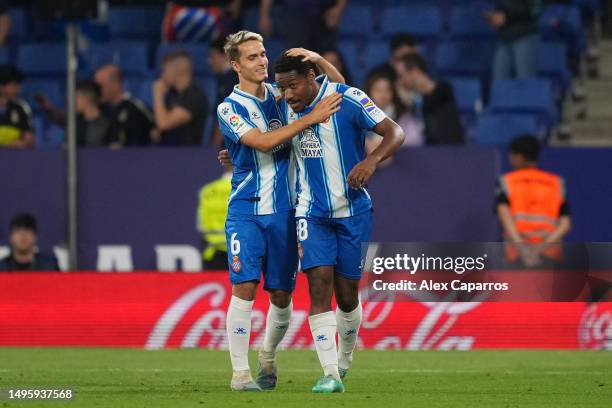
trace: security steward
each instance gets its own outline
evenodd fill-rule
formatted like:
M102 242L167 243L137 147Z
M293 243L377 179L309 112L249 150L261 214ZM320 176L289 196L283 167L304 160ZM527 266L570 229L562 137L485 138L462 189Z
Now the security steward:
M530 135L523 135L513 139L509 147L509 159L513 171L501 176L496 191L496 210L504 231L506 259L510 267L523 268L555 268L563 262L563 252L561 241L571 229L571 221L564 180L558 175L539 169L537 165L540 151L540 146L536 138Z

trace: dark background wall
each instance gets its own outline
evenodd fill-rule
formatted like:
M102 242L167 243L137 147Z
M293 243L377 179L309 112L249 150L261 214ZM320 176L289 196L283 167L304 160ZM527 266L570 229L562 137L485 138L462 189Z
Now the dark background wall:
M196 230L197 194L202 185L219 176L222 171L216 160L216 150L181 149L80 150L79 155L79 249L82 268L95 268L98 245L131 245L135 269L156 268L154 245L200 245L200 237ZM368 184L375 205L373 241L499 241L499 228L493 210L493 191L496 179L507 166L505 156L496 150L480 148L433 148L405 150L396 155L393 165L379 170ZM66 241L65 154L60 151L31 151L25 152L0 150L0 245L5 245L9 219L17 212L26 211L34 213L39 221L41 249L47 250ZM542 157L542 167L565 176L575 227L568 238L572 241L612 241L612 149L547 149Z

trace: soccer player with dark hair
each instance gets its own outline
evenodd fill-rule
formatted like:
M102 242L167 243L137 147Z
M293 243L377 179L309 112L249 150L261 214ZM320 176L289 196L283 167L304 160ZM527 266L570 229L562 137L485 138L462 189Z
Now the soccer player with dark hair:
M255 391L275 389L277 381L276 350L287 330L292 308L291 297L294 287L298 264L294 209L295 163L291 156L290 140L298 133L328 119L337 110L341 96L335 93L322 101L308 114L286 126L277 103L281 95L275 87L265 82L268 75L268 60L261 35L246 30L229 35L225 45L225 51L233 70L237 73L240 82L217 108L218 121L234 168L225 228L232 294L227 314L226 328L233 372L231 389L241 391ZM251 329L251 316L255 295L263 273L264 289L269 292L270 304L267 317L263 347L259 354L259 369L256 382L252 380L248 360L249 341ZM293 50L302 58L313 59L321 64L323 70L342 80L337 71L317 54L303 50Z
M522 135L512 140L509 147L509 157L512 171L500 177L496 193L496 205L497 213L503 228L506 244L506 257L511 267L552 267L561 263L562 251L559 244L572 227L564 179L558 175L539 169L537 164L540 152L540 146L536 138L530 135Z
M324 374L313 387L313 392L327 393L344 391L342 380L350 366L363 311L358 297L358 285L361 277L365 254L361 250L361 244L370 240L372 204L365 186L378 164L399 149L405 137L401 127L382 112L363 91L343 84L330 82L327 77L316 77L314 64L284 53L276 62L274 67L277 84L282 95L281 110L290 126L306 117L321 99L336 93L344 95L339 110L326 121L303 129L292 142L298 170L296 220L299 252L302 267L308 278L311 303L309 321L315 346ZM379 146L369 154L365 155L365 135L366 131L373 131L384 137ZM334 293L338 307L334 313L331 304ZM336 348L336 333L340 342Z

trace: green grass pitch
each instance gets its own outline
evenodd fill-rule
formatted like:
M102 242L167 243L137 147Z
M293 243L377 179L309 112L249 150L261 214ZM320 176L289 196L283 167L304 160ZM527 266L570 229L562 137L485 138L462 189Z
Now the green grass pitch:
M315 352L310 350L279 352L279 384L276 391L263 393L236 393L229 390L230 371L228 352L204 350L172 350L150 351L129 349L17 348L0 348L0 388L74 388L77 397L71 402L36 402L20 403L1 401L0 407L131 407L284 407L385 407L612 407L612 353L588 351L472 351L468 352L418 351L356 351L354 364L345 381L345 394L315 395L309 391L321 372ZM256 353L251 356L251 368L256 368Z

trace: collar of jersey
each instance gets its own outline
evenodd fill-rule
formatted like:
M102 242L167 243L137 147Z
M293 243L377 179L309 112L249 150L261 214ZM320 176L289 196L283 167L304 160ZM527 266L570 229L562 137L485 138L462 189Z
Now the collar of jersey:
M268 87L267 87L265 83L264 82L265 93L264 98L260 99L256 97L255 96L240 90L238 87L240 85L235 85L233 91L237 94L251 99L257 102L261 103L266 101L268 97L269 93Z
M323 96L325 94L326 88L329 82L327 76L323 75L316 77L317 82L321 83L321 85L318 93L314 100L305 108L312 108Z

